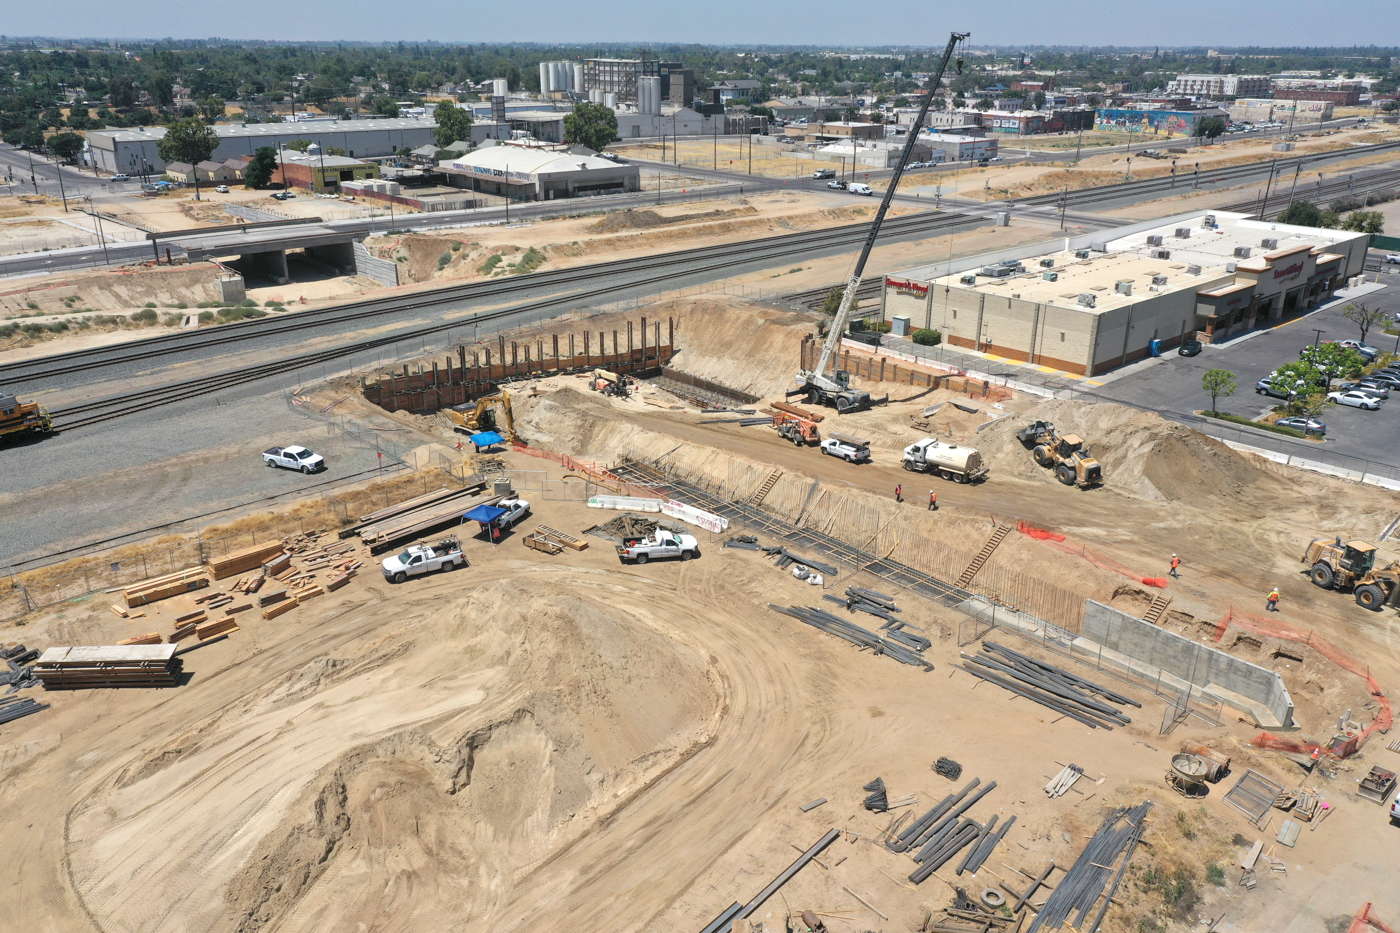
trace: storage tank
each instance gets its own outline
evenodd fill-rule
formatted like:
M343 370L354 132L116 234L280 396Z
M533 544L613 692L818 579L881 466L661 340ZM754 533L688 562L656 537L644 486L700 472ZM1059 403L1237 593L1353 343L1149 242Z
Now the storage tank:
M925 438L905 448L902 461L906 470L925 473L935 473L943 478L962 483L973 482L986 477L990 471L983 465L980 453L974 448L942 443L932 438Z
M508 92L508 80L501 78L493 79L493 96L507 96Z
M597 88L589 90L589 98L590 102L598 104L603 103L603 91Z
M551 62L552 78L552 85L555 90L567 90L568 80L565 75L565 63L559 62Z
M638 112L644 114L659 115L661 111L660 102L660 78L653 76L638 76L637 81L637 90Z
M551 71L548 62L541 62L539 66L540 86L541 94L548 95L551 90Z
M614 93L605 93L603 96L603 101L604 105L611 109L616 109L617 105L617 95Z
M571 88L576 92L582 92L584 85L584 66L580 63L572 63L573 83Z

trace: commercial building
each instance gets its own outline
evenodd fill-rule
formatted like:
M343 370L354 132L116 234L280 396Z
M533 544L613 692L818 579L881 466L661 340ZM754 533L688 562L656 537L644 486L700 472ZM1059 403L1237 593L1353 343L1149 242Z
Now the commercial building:
M282 182L291 187L305 188L317 193L339 193L341 182L361 181L380 178L380 167L376 164L346 157L309 154L284 150L280 155L278 167L273 177L274 181Z
M1044 112L1031 110L1021 110L1013 112L989 112L983 115L982 126L990 133L997 134L1026 136L1044 133L1049 114Z
M1268 94L1271 88L1271 78L1267 75L1209 74L1182 74L1166 85L1167 95L1184 95L1194 97L1256 97Z
M744 99L752 101L761 94L762 86L760 81L749 79L719 81L710 88L711 101L716 104L722 104L735 99Z
M651 60L604 59L586 59L583 63L583 87L576 89L584 93L595 92L615 95L616 101L635 103L637 99L637 78L645 76L662 78L661 92L664 99L676 100L672 95L671 78L673 71L685 72L680 63ZM679 83L684 84L683 74ZM691 78L693 89L693 74Z
M635 110L620 110L616 113L618 139L655 138L662 136L673 137L699 136L708 132L706 118L691 108L669 103L662 103L660 113L645 113Z
M527 200L544 200L640 191L640 169L635 165L617 163L594 155L580 154L562 146L526 146L510 144L487 144L469 153L439 164L439 170L448 175L452 184L475 191Z
M1352 85L1329 88L1325 87L1292 87L1276 88L1273 93L1276 100L1304 100L1328 102L1340 106L1357 106L1360 102L1363 89L1360 85Z
M803 125L788 125L784 131L786 136L809 142L825 143L854 140L871 141L884 139L885 130L882 124L835 121L833 122L816 122Z
M1194 136L1201 120L1211 117L1217 117L1228 120L1229 112L1218 108L1204 108L1195 110L1115 108L1101 108L1096 112L1095 129L1102 131L1116 131L1165 136L1169 138L1176 136Z
M998 142L996 138L975 137L958 134L925 132L919 136L919 143L927 143L932 149L940 149L944 151L946 161L973 161L996 156L998 152Z
M1012 265L995 264L945 276L942 263L921 267L885 277L884 317L906 316L915 327L938 328L949 344L1084 375L1101 373L1175 346L1191 335L1207 343L1315 306L1363 268L1369 238L1363 234L1256 221L1243 214L1217 212L1190 216L1089 248L1036 256Z
M1331 102L1315 100L1238 99L1226 107L1231 120L1248 123L1287 122L1294 121L1301 123L1325 121L1332 119L1334 106Z
M333 146L343 150L353 159L389 156L402 149L412 149L432 142L436 123L430 118L388 118L345 121L328 119L275 124L213 125L221 140L211 157L215 162L252 154L260 147L280 148L300 140L310 141L323 149ZM87 133L90 157L98 171L133 175L162 173L167 166L157 151L166 131L164 127L95 130Z

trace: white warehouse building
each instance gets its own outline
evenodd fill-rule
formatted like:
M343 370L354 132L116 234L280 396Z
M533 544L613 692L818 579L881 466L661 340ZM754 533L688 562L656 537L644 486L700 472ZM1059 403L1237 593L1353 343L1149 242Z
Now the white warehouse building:
M488 145L439 164L439 170L450 176L454 185L480 192L528 200L544 200L640 191L640 170L636 165L622 164L590 154L577 154L563 146Z

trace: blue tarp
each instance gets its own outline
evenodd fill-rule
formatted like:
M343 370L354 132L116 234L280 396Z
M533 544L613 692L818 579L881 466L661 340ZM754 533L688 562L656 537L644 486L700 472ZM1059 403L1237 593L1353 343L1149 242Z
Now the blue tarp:
M496 432L483 432L471 436L470 441L480 447L488 447L503 443L504 438Z
M493 522L502 516L506 514L506 510L491 505L481 505L474 508L463 515L463 520L476 521L485 524Z

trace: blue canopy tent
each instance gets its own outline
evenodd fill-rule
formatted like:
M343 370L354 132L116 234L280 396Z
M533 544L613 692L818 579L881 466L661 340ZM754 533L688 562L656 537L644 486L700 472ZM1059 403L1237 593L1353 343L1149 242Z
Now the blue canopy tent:
M499 433L492 431L478 433L470 436L471 442L479 449L486 449L504 442L504 438Z
M475 521L481 524L482 531L488 532L488 536L493 542L501 535L495 524L497 520L507 513L505 509L483 504L477 506L462 515L463 521Z

